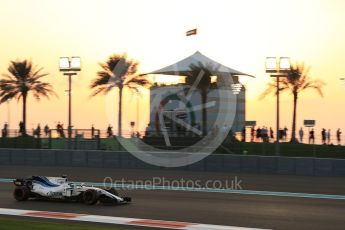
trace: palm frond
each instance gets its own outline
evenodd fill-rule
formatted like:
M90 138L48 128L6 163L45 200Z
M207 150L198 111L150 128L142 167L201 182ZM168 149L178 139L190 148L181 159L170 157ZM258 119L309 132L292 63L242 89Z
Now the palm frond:
M187 85L195 86L197 88L203 91L207 91L211 86L211 76L213 76L217 71L218 67L210 64L208 65L204 65L204 64L200 62L197 64L191 64L189 67L189 73L187 73L186 82ZM196 84L194 84L198 81L200 81Z
M313 89L317 90L317 91L321 96L323 95L322 90L323 85L324 87L324 83L318 80L312 80L309 76L310 66L306 67L303 63L296 63L291 65L289 72L287 73L287 77L282 77L280 83L282 86L279 91L290 91L291 94L297 94L301 92L310 88ZM260 97L261 99L274 91L272 90L277 88L275 84L269 84L267 89L264 91Z
M50 95L56 95L52 88L52 86L48 83L43 82L39 80L43 77L49 75L46 73L41 73L44 68L38 68L33 66L31 61L25 60L21 61L11 61L8 70L9 74L3 74L3 79L0 80L0 104L10 99L15 98L18 100L25 94L26 96L31 90L34 96L38 101L41 96L49 98Z
M144 77L143 77L133 76L135 77L128 78L124 83L124 85L130 88L144 87L148 87L152 85L152 84L149 80Z
M101 93L106 94L110 92L114 88L120 88L127 87L131 89L134 89L138 87L146 87L150 85L150 83L145 77L141 77L137 74L139 62L128 58L126 54L118 55L120 54L113 54L108 58L106 62L99 64L102 70L98 71L95 79L91 81L90 88L93 89L91 96L95 96Z
M90 96L88 97L90 98L99 94L103 92L105 95L107 91L108 93L107 89L108 88L104 86L100 86L96 88L94 88L94 89Z

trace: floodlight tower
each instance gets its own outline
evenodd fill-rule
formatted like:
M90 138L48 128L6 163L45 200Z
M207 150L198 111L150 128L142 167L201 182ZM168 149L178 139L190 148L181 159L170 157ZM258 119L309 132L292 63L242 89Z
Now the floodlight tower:
M276 87L277 89L276 95L277 99L276 110L276 140L275 153L278 157L280 155L279 144L280 132L279 134L280 128L280 111L279 107L280 99L279 100L280 88L279 84L280 82L280 77L286 77L288 72L290 69L290 58L288 57L282 57L278 58L274 57L267 57L266 60L266 73L270 73L271 78L272 77L276 77L277 83Z
M61 72L65 72L62 74L68 76L69 87L68 90L68 98L69 96L68 103L68 139L70 140L72 136L72 97L71 93L72 85L72 76L77 74L77 72L81 70L81 61L80 57L60 57L59 66Z

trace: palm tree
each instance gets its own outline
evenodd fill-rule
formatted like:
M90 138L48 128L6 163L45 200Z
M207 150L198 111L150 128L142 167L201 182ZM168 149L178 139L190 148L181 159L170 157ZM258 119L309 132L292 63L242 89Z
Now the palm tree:
M3 78L0 81L0 103L6 102L10 99L15 98L18 100L22 99L23 104L22 115L23 129L22 135L26 136L26 121L27 99L30 91L35 98L38 102L42 96L49 99L49 95L56 95L52 88L52 86L48 83L40 81L42 80L40 79L48 75L47 73L42 73L43 68L38 68L31 63L33 62L26 60L21 61L11 61L8 70L9 74L3 74Z
M325 85L322 81L318 80L313 80L309 77L309 73L310 67L306 68L304 64L295 63L297 64L291 65L290 69L287 74L287 77L280 78L280 86L279 91L289 91L293 96L293 114L292 125L291 142L297 142L296 135L296 128L297 106L298 98L300 93L308 89L313 89L317 91L322 97L323 95L321 88ZM276 93L277 88L276 87L276 81L268 84L268 88L264 91L260 98L262 98L269 94L273 92Z
M211 66L206 66L201 63L197 65L194 64L190 65L190 71L187 75L186 80L186 84L191 86L194 87L200 91L202 107L202 132L204 136L207 134L207 111L206 107L208 94L211 88L211 78L214 74L213 69L215 69Z
M122 136L122 103L123 91L124 87L131 89L136 89L139 87L145 87L150 85L150 83L147 79L142 76L138 75L138 67L139 63L134 60L128 59L126 54L119 55L117 54L112 54L105 63L100 64L102 70L97 72L97 76L91 83L90 88L94 90L91 96L95 96L101 93L106 94L114 88L118 88L119 92L118 113L118 136Z

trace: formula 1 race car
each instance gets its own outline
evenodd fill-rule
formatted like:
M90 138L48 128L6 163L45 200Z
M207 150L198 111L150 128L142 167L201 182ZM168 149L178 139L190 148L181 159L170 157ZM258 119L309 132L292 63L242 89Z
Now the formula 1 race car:
M83 184L79 185L72 183L68 182L66 176L58 177L33 176L26 179L18 179L14 180L15 188L13 193L14 197L17 201L25 201L31 198L49 200L56 200L75 201L84 203L90 205L96 204L98 202L105 204L126 204L131 202L131 197L120 197L115 189L103 189L95 187L90 187Z

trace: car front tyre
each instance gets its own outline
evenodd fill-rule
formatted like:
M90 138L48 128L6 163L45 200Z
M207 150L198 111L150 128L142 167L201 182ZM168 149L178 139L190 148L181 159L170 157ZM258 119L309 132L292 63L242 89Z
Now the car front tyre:
M97 203L98 201L98 196L97 191L90 189L88 190L87 190L83 193L83 197L82 199L83 203L90 205L93 205Z

